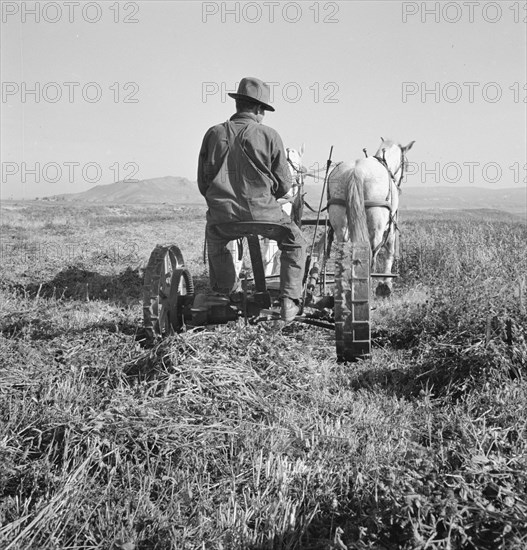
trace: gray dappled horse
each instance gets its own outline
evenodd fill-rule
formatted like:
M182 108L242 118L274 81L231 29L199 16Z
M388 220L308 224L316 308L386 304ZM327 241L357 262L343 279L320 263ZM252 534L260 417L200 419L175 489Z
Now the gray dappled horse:
M395 250L396 224L400 188L406 166L406 154L415 142L402 146L392 141L381 138L382 142L375 155L358 160L353 163L342 162L337 164L328 177L328 216L337 241L370 242L372 253L372 272L391 273ZM376 295L385 297L390 296L392 289L392 278L381 278L376 290Z

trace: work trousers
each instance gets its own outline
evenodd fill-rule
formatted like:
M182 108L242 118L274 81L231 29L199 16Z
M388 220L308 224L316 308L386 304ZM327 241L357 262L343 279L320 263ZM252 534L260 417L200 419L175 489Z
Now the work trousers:
M304 274L307 244L298 226L290 221L290 217L285 217L277 224L281 226L274 232L265 236L276 241L281 252L280 259L280 299L285 297L295 300L300 300L302 296L302 283ZM233 256L236 247L227 248L229 242L244 236L234 223L231 229L223 224L221 228L217 226L207 224L206 233L208 252L210 283L213 291L223 294L229 294L241 291L241 283L235 268L236 260Z

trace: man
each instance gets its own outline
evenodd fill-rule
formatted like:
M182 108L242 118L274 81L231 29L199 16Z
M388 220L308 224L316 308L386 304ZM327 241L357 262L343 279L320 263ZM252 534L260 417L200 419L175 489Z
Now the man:
M208 204L206 236L208 248L210 282L213 290L218 293L231 295L240 291L240 283L235 270L233 258L227 247L228 242L240 236L234 224L231 229L219 228L218 224L242 221L271 222L279 224L282 229L272 238L276 240L281 253L280 282L281 316L284 321L291 322L299 311L305 262L305 241L299 229L283 212L277 200L287 194L291 187L291 176L281 138L275 130L261 123L266 111L275 111L269 104L270 87L258 78L242 78L236 93L228 93L236 102L236 112L228 121L210 128L205 135L199 156L198 185Z

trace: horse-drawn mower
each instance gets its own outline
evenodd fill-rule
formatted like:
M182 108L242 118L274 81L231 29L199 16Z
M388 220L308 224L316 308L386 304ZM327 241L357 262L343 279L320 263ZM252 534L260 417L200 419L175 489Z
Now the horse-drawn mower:
M291 218L300 227L315 225L311 249L308 255L303 283L303 297L300 313L294 321L334 330L338 360L348 361L369 357L371 350L370 301L371 278L382 279L376 293L385 297L391 290L391 267L397 243L397 213L398 197L406 163L405 154L414 142L404 147L383 138L377 154L351 165L346 163L332 164L330 151L316 220L303 220L302 215L305 203L303 188L305 172L290 159L289 154L296 151L287 149L288 159L297 182ZM150 256L144 279L144 323L148 341L152 341L191 327L219 324L245 319L245 324L280 320L279 309L273 308L278 295L265 272L260 244L260 238L269 238L282 228L278 224L258 222L236 222L236 229L247 241L252 267L252 277L242 277L244 291L240 301L233 301L229 297L195 294L192 277L177 246L157 246ZM371 266L382 248L386 251L383 273L371 273ZM324 226L323 246L314 247L319 226ZM327 185L327 216L321 221L322 205ZM333 229L337 241L332 244ZM330 262L332 245L335 252ZM333 169L328 180L331 165Z
M147 338L152 341L193 327L226 323L242 319L251 324L280 319L279 309L273 309L273 299L278 296L268 283L269 277L265 278L260 249L259 236L263 236L275 224L261 223L248 223L245 232L251 257L253 276L242 278L244 291L240 301L232 302L228 297L200 294L195 294L192 276L185 265L182 253L177 246L157 246L152 252L145 272L143 310ZM370 267L371 249L369 243L354 245L348 242L336 245L335 272L329 274L317 260L308 258L308 267L304 281L304 303L300 314L294 321L335 331L337 359L349 361L369 356L371 347L370 314Z

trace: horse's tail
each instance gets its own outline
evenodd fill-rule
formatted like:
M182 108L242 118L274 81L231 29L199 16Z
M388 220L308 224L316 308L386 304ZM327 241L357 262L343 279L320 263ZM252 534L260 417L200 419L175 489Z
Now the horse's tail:
M369 238L364 201L364 192L362 180L357 177L355 170L352 170L349 182L346 188L347 192L346 201L346 206L349 236L351 243L369 242Z

